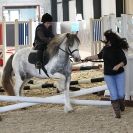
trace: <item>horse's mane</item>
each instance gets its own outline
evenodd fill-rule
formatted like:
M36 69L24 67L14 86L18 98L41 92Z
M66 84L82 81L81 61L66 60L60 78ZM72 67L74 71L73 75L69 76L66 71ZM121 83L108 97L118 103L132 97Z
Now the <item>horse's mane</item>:
M47 47L47 52L48 52L50 57L53 57L58 51L59 47L64 40L66 36L66 33L63 34L57 35L49 42L49 43Z
M65 34L61 34L56 36L52 39L48 45L47 49L47 53L48 52L50 57L53 57L56 53L57 55L57 53L59 49L59 47L62 43L67 36L67 38L66 43L70 45L74 45L73 44L75 38L78 42L80 42L79 37L78 39L77 35L68 33L63 33Z

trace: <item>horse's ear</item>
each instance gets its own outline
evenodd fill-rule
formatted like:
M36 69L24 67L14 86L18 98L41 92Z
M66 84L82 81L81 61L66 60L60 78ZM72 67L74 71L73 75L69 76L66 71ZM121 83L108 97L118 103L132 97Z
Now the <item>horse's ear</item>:
M78 31L76 31L76 35L78 35Z
M70 37L70 33L67 33L66 36L68 39Z

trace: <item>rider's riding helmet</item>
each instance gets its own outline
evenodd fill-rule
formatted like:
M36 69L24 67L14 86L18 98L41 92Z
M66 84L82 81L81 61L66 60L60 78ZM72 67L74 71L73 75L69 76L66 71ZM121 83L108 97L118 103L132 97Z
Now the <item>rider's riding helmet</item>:
M42 17L41 22L45 23L46 22L52 22L53 19L51 15L47 13L45 13Z

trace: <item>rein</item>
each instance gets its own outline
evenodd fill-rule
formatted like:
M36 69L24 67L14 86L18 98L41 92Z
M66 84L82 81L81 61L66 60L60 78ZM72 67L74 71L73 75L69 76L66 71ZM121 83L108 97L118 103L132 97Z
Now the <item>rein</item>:
M68 52L64 50L59 47L59 49L63 51L63 52L68 54L70 57L69 57L71 62L72 62L74 61L70 58L74 58L72 54L73 53L76 51L80 51L77 49L76 49L72 51L71 51L69 47L68 46L68 51L70 52Z
M80 51L78 49L76 49L72 51L70 50L70 48L68 47L68 51L66 51L59 47L60 50L62 50L64 53L66 53L69 55L73 58L74 58L73 55L72 55L75 51ZM69 51L69 52L68 52Z

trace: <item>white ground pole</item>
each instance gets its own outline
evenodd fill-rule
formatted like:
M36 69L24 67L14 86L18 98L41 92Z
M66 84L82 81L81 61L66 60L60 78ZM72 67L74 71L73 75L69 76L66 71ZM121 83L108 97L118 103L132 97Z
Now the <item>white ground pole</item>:
M28 97L12 96L0 96L0 101L15 102L25 102L23 103L19 103L15 104L2 107L0 107L0 112L5 112L18 109L31 106L44 103L60 104L64 104L64 94L59 94L61 95L52 96L44 98L36 97ZM70 96L71 98L83 95L90 94L95 92L102 91L107 89L107 86L105 85L102 86L94 87L93 88L83 89L79 91L74 92L70 92ZM72 99L70 100L72 104L81 105L111 105L110 101L91 100L84 100Z

